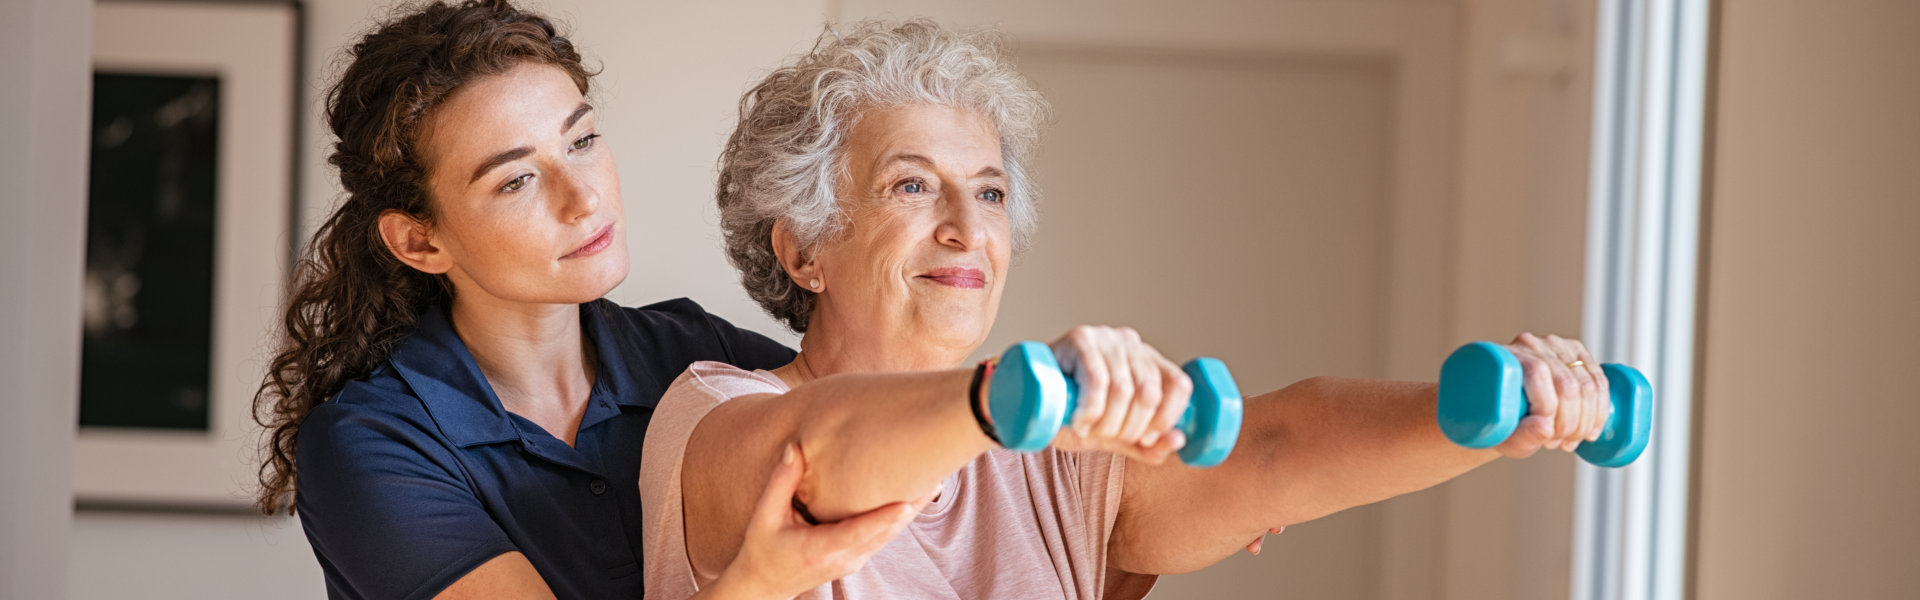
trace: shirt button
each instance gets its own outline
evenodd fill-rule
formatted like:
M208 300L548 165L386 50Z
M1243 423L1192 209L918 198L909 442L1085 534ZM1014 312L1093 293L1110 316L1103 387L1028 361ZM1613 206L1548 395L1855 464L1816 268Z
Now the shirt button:
M589 488L592 494L597 496L602 495L606 492L607 488L606 481L597 479L590 482Z

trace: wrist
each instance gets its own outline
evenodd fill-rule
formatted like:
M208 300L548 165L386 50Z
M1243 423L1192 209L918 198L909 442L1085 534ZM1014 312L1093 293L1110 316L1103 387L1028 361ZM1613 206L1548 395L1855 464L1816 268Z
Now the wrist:
M717 579L701 591L698 597L707 600L757 600L786 599L792 596L782 596L765 588L762 582L755 581L748 573L739 572L731 565ZM736 560L735 565L740 561Z
M992 377L997 364L997 358L988 358L977 366L972 377L967 400L976 423L983 434L997 446L1004 447L995 430L990 409L989 398Z

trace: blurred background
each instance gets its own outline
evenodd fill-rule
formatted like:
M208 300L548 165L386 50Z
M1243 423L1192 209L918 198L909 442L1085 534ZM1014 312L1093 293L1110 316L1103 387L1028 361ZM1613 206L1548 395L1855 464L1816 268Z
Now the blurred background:
M1495 463L1439 487L1289 528L1255 555L1161 580L1154 598L1912 598L1920 580L1920 440L1920 203L1920 3L1903 0L1182 0L906 0L528 1L568 25L590 62L604 67L592 92L622 172L633 272L610 297L630 306L686 295L742 326L794 341L744 296L721 253L712 198L715 162L745 89L833 23L913 16L1006 32L1021 68L1056 109L1035 172L1046 193L1037 245L1018 259L989 349L1088 323L1130 324L1173 357L1222 357L1252 394L1318 374L1430 380L1455 345L1528 331L1586 337L1602 360L1633 362L1655 377L1665 409L1651 456L1625 472L1599 473L1562 454ZM318 110L343 46L390 10L386 0L135 1L7 0L0 10L0 177L9 182L0 248L0 598L324 598L319 568L295 520L249 512L255 435L245 410L260 379L290 254L340 199ZM138 300L166 285L198 291L184 317ZM150 197L109 192L142 184L176 191ZM174 237L192 251L141 254ZM193 348L162 367L143 358Z

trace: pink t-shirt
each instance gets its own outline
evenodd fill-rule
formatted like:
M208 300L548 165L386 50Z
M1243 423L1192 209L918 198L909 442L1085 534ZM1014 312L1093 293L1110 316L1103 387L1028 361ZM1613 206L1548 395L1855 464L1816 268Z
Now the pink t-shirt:
M1104 452L1065 453L1050 449L1029 454L994 449L971 462L945 481L942 495L859 571L804 594L799 598L1058 599L1140 599L1150 591L1158 576L1122 572L1106 567L1106 549L1119 509L1126 459ZM701 362L693 364L663 395L649 426L643 450L640 484L645 520L645 587L649 597L670 600L685 598L699 590L688 557L683 521L681 476L686 445L697 423L722 402L741 396L789 391L779 378L765 371L749 372L723 363Z

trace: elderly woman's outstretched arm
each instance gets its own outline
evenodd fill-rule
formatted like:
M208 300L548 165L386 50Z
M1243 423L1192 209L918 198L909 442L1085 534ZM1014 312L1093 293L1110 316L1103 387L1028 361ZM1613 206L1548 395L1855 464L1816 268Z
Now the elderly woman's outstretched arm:
M1605 420L1605 383L1548 357L1558 352L1587 353L1577 341L1522 335L1511 348L1522 361L1533 410L1508 441L1493 449L1472 450L1451 443L1436 426L1437 384L1319 377L1245 400L1244 426L1234 452L1222 465L1208 469L1193 468L1171 461L1158 465L1128 464L1121 509L1109 547L1111 566L1130 572L1166 574L1193 571L1226 558L1273 527L1291 525L1436 485L1502 456L1524 457L1544 447L1572 449L1579 441L1597 436Z
M909 499L937 495L939 482L997 444L986 435L972 408L975 368L909 372L853 372L808 379L784 393L749 394L726 399L701 418L688 439L682 461L681 480L687 549L697 575L713 578L739 550L760 486L791 446L807 467L794 496L814 519L828 523ZM1085 437L1069 429L1056 438L1053 445L1064 450L1113 450L1144 464L1163 463L1182 443L1173 426L1184 409L1190 384L1173 365L1129 331L1082 327L1056 341L1056 352L1063 362L1082 372L1099 372L1090 388L1105 392L1082 404ZM705 385L698 365L673 386L677 390Z

